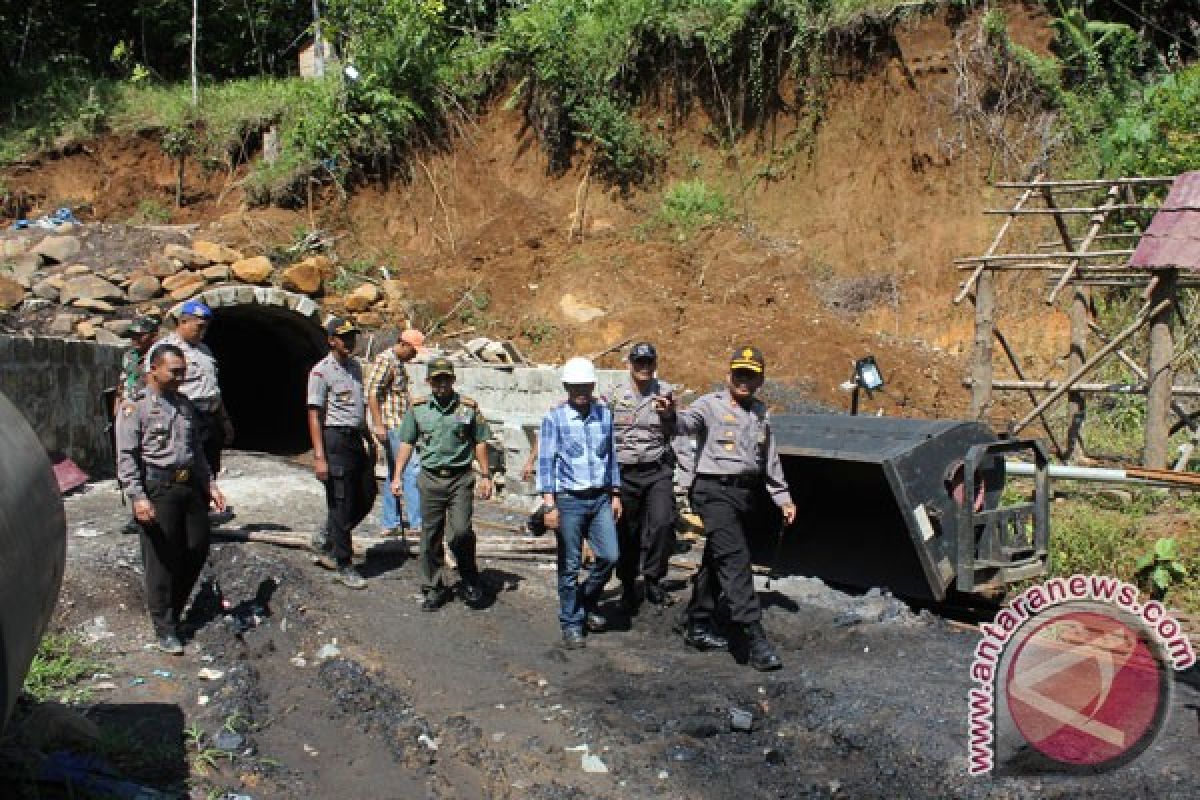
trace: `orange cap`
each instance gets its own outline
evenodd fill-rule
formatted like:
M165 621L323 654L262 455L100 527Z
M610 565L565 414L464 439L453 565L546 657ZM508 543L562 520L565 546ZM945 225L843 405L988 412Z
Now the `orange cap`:
M404 330L400 335L400 340L418 349L422 347L425 340L424 334L420 331L416 329L409 328Z

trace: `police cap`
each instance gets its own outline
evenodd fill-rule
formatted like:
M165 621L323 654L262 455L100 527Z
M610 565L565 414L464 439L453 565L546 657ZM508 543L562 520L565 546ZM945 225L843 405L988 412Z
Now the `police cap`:
M326 323L326 331L327 335L340 337L353 335L358 333L360 329L355 324L352 320L335 317L333 317Z
M655 346L649 342L639 342L630 349L628 357L629 361L642 360L657 360L657 354Z
M761 350L749 345L735 349L731 357L730 364L730 370L747 370L762 374L765 369L765 361Z
M211 308L203 302L198 300L189 300L182 305L179 314L207 320L211 319L213 315Z
M427 377L431 378L443 375L454 376L456 373L453 365L446 357L439 357L431 360L428 365L427 370Z

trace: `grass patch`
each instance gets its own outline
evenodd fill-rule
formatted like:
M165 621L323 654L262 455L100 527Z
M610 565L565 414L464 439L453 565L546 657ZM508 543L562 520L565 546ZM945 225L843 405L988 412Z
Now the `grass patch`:
M1152 490L1133 491L1131 502L1107 498L1103 495L1080 495L1052 504L1051 523L1049 577L1068 577L1075 574L1100 574L1113 576L1140 586L1144 596L1150 596L1150 588L1143 574L1139 575L1138 560L1153 552L1157 539L1168 536L1177 539L1179 551L1178 563L1187 570L1187 578L1170 586L1163 596L1167 605L1200 614L1200 498L1164 496Z
M55 700L66 702L78 702L87 698L88 690L78 685L95 673L104 669L105 665L94 656L92 652L78 635L66 633L49 633L42 638L26 678L24 690L38 701Z
M734 217L730 201L720 190L711 187L702 180L696 179L673 184L665 192L660 207L646 224L646 230L667 229L676 232L681 239L688 237L698 229L728 221Z

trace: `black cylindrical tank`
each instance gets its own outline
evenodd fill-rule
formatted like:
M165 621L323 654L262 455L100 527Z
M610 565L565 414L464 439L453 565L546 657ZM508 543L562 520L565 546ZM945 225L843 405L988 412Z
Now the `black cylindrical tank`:
M58 485L44 449L26 419L4 395L0 393L0 671L4 675L0 687L0 731L7 723L40 640L51 618L64 573L66 548L66 519Z

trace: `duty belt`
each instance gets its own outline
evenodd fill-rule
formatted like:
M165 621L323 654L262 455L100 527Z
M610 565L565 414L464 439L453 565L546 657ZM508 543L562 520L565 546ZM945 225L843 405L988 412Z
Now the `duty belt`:
M425 471L434 476L444 478L456 476L460 475L470 469L469 465L458 467L442 467L434 468L422 467Z
M150 466L145 467L147 481L158 483L185 484L190 483L193 473L191 467L185 467L170 469L166 469Z
M763 475L756 473L750 474L727 475L707 474L701 474L697 475L697 480L706 480L716 482L726 486L740 488L753 488L763 484Z
M629 470L638 471L642 471L662 467L665 462L664 458L652 461L628 463L621 463L619 468L623 471Z

